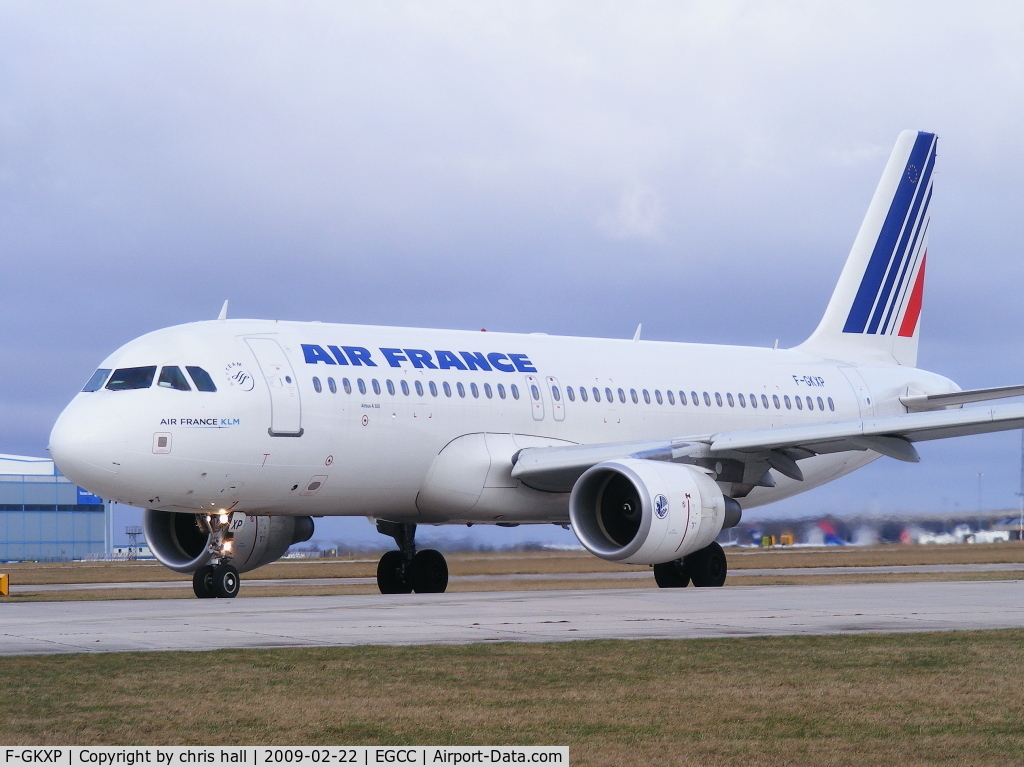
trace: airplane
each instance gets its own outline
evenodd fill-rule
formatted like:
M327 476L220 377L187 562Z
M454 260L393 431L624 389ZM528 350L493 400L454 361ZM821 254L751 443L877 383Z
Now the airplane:
M312 538L315 517L366 516L397 545L378 561L377 583L382 594L444 593L449 573L443 554L415 546L417 525L569 525L585 549L609 562L650 565L659 588L721 587L727 576L727 557L715 538L739 522L744 510L784 499L842 477L882 456L918 462L915 442L1024 427L1024 404L965 406L1024 394L1024 385L964 391L948 378L916 367L937 139L932 132L903 131L896 142L821 322L806 341L791 349L706 345L617 339L227 318L227 303L217 319L160 329L131 341L108 356L55 422L48 447L62 474L101 497L141 507L146 541L161 564L192 577L197 598L232 598L239 592L240 575L281 558L291 545Z

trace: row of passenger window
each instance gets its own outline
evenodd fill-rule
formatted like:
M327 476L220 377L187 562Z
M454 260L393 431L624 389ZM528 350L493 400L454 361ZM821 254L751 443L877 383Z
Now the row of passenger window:
M807 409L824 411L827 406L830 411L836 410L832 398L793 397L772 395L771 400L763 393L760 397L760 408L769 409L773 404L775 409L792 409L794 405L799 410ZM407 380L401 380L398 385L403 395L409 396L414 388L417 396L423 397L427 389L433 397L439 396L439 388L435 382L429 381L426 386L420 381L414 381L412 390ZM521 396L518 388L514 383L508 387L508 395L504 385L499 383L493 388L488 382L482 385L483 395L490 400L496 395L503 400L509 395L517 401ZM588 395L587 387L574 388L570 386L565 389L569 401L576 401L577 395L582 402L586 402L592 397L595 402L602 402L602 391L597 387L593 387ZM743 394L726 393L724 400L721 393L715 392L713 396L718 407L735 407L738 402L740 408L748 407L748 398ZM369 387L378 396L386 389L388 394L395 395L397 390L393 380L385 380L383 388L378 379L371 379ZM655 389L654 400L659 406L666 402L670 405L676 405L676 393L668 389L663 397L661 390ZM699 407L701 400L696 391L691 391L688 399L686 392L679 390L678 401L682 407L690 403ZM643 388L641 395L634 389L629 389L630 398L634 404L639 404L641 396L647 405L652 403L651 393ZM481 397L481 388L475 382L469 384L468 390L473 398ZM360 394L367 395L368 389L366 382L361 378L356 380L356 388ZM466 398L467 390L462 382L456 382L454 389L459 397ZM341 378L341 386L347 395L354 390L349 378ZM453 387L447 382L443 382L440 389L446 397L453 397ZM319 377L312 377L313 389L318 393L323 392L324 386ZM334 378L326 378L326 387L332 393L337 393L338 386ZM615 394L609 386L604 389L604 399L611 403L615 402ZM749 394L749 406L756 410L759 406L758 395ZM551 393L554 401L560 401L562 396L558 386L551 386ZM534 383L530 388L530 394L534 400L540 400L540 391ZM712 395L703 391L703 404L709 408L712 403ZM626 403L626 392L620 387L617 391L619 402Z
M111 369L98 369L83 389L83 392L93 392L103 388L116 391L151 388L156 375L157 365L117 369L111 374ZM179 366L163 366L156 384L159 387L185 391L192 391L189 381ZM196 390L203 392L217 392L216 387L210 375L199 366L185 366Z
M751 393L749 397L749 406L754 409L760 407L767 409L773 406L777 410L783 407L790 410L795 406L797 410L803 410L806 404L807 410L816 410L825 411L826 405L830 411L835 411L835 406L831 397L824 399L820 397L783 395L780 400L779 395L758 395ZM742 392L735 396L731 393L722 394L716 391L713 395L706 391L700 397L696 391L691 391L688 398L686 391L678 390L678 401L680 406L692 405L700 407L702 400L705 407L712 407L712 397L718 407L728 406L746 408L748 404L748 399ZM581 386L576 390L571 385L565 389L569 401L575 401L577 396L586 403L591 395L595 402L602 402L602 390L597 387L592 387L589 395L586 387ZM668 389L663 396L661 390L655 389L653 393L653 400L659 405L667 403L674 406L676 402L676 393ZM609 386L603 389L605 401L614 402L616 393L620 403L627 403L627 396L625 390L619 387L615 393ZM646 404L652 404L652 396L650 390L644 389L638 394L637 390L629 389L629 397L634 404L639 404L641 397ZM561 398L557 387L552 387L552 396L556 401Z
M441 390L447 398L453 396L453 387L447 382L443 382L440 387L433 381L428 382L426 388L422 381L415 381L411 389L407 380L401 380L398 387L404 396L409 396L413 389L418 397L424 397L428 389L431 396L438 397ZM515 384L509 385L507 392L505 386L499 383L493 388L488 382L481 386L485 398L492 399L496 394L500 400L510 396L517 401L520 397L519 389ZM380 395L383 391L381 383L376 379L371 379L370 386L374 394ZM352 382L347 378L341 378L341 386L347 395L353 392ZM460 397L466 397L467 389L462 382L456 382L454 391ZM470 383L468 389L473 398L480 398L481 388L475 383ZM366 382L361 378L356 380L356 388L360 394L366 394L368 390ZM394 382L389 379L383 383L389 395L395 395L397 390ZM332 393L337 393L338 386L334 378L326 378L327 389ZM325 389L318 376L313 377L312 381L315 392L320 393Z

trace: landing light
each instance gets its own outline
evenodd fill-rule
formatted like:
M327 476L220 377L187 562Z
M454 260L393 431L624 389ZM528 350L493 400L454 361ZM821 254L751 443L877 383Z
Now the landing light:
M232 544L230 541L226 541L223 545L222 547L224 552L230 552L232 549Z
M226 524L229 520L229 516L226 512L226 510L220 509L220 516L219 520L221 524Z

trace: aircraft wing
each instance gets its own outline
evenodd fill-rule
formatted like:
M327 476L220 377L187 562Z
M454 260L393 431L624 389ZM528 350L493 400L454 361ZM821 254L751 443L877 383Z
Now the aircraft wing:
M860 450L871 450L899 460L915 462L920 460L914 442L1024 428L1024 403L995 406L918 412L871 418L763 429L752 429L647 441L523 449L515 456L512 476L537 489L553 492L569 492L578 477L590 467L604 461L629 457L697 464L731 462L742 477L736 480L754 485L773 485L770 476L762 476L770 467L793 479L804 479L796 461L816 454Z

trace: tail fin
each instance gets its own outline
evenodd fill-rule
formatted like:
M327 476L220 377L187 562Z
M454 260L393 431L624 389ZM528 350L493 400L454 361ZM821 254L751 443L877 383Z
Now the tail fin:
M819 356L853 362L885 362L913 366L917 358L919 318L922 304L932 183L937 141L934 133L904 131L898 138L822 320L810 338L798 347Z

